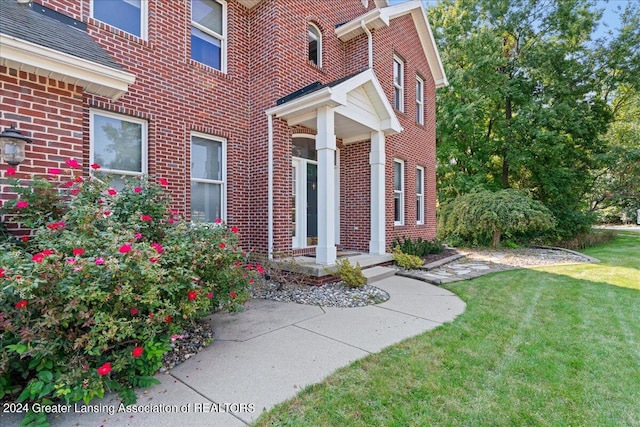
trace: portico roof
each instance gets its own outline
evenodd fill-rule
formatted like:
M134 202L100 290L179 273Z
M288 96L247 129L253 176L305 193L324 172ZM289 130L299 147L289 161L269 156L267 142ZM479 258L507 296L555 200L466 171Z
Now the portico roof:
M284 120L291 126L300 125L313 129L317 129L316 121L318 108L326 106L333 108L335 113L335 135L346 143L369 139L372 132L381 131L388 135L402 132L402 128L373 70L368 69L354 75L326 84L317 83L306 87L279 100L277 106L267 110L268 114Z

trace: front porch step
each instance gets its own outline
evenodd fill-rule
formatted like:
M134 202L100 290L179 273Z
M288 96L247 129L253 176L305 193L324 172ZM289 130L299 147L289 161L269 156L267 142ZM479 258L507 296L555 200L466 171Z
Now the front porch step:
M384 279L396 275L396 269L386 267L376 266L377 267L368 268L361 271L367 280L367 284L371 284Z

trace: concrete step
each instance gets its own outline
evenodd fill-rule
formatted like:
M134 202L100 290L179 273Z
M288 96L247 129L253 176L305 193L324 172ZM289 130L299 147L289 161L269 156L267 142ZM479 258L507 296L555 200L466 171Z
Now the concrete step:
M367 280L367 284L371 284L378 281L396 275L396 270L392 268L386 267L377 266L375 267L369 268L362 270L363 274Z

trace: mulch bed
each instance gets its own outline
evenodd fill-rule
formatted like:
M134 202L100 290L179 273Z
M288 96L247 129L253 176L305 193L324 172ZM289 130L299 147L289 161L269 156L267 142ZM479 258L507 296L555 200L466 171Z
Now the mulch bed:
M422 257L426 264L434 262L448 257L454 255L458 254L457 250L449 248L444 248L443 251L437 254L430 254L426 257Z

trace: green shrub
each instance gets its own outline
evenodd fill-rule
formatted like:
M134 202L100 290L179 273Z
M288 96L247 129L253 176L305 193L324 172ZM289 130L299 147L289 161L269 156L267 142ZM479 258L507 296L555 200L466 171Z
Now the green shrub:
M458 197L444 207L439 218L439 232L441 236L451 236L466 243L483 245L491 243L493 247L497 247L503 234L513 238L526 236L530 239L538 233L545 232L553 229L555 225L554 217L549 210L541 203L532 199L528 194L512 189L508 189L495 192L487 191L466 194Z
M18 392L17 401L49 404L55 400L88 402L110 390L119 392L125 404L135 403L134 387L147 386L157 382L152 376L160 367L163 354L168 351L171 335L182 331L189 322L216 309L236 310L250 296L249 285L263 268L249 264L238 244L237 228L223 224L191 225L169 210L169 198L162 186L147 178L131 180L120 192L110 189L108 183L89 177L81 177L72 172L70 181L62 174L50 181L37 178L31 184L9 179L21 196L2 207L14 220L34 225L31 237L0 243L0 279L3 289L0 299L0 398ZM47 194L46 202L39 203L37 194ZM46 221L37 221L46 212Z
M588 232L579 234L570 239L563 240L555 244L557 246L573 250L580 250L612 241L615 237L615 232L612 230L592 230Z
M419 237L414 240L405 236L401 238L397 236L392 246L393 247L399 246L403 253L413 255L420 257L425 257L430 254L436 254L441 253L444 247L442 243L435 239L433 241L425 240Z
M399 246L395 246L393 250L393 258L396 263L401 267L407 269L416 269L422 266L424 262L420 257L413 255L404 253Z
M336 260L335 274L342 280L344 285L350 288L358 288L366 284L366 279L362 272L359 262L356 263L356 266L351 265L351 264L347 258L346 258Z

